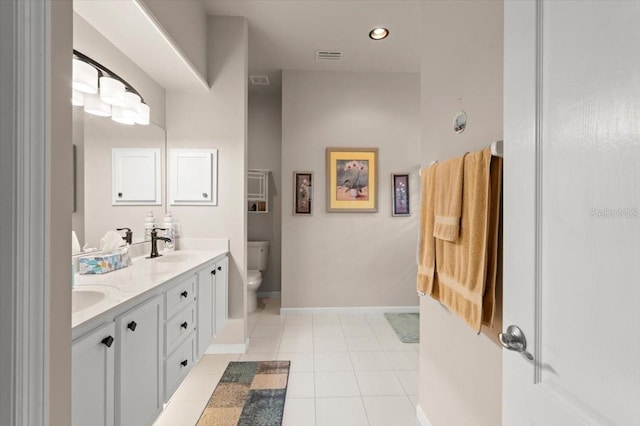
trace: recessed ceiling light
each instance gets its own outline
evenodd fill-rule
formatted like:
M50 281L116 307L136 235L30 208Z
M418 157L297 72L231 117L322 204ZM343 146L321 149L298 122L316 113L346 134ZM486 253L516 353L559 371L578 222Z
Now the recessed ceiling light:
M379 27L372 29L369 34L369 37L374 40L381 40L385 38L389 35L389 30L386 28L382 27Z

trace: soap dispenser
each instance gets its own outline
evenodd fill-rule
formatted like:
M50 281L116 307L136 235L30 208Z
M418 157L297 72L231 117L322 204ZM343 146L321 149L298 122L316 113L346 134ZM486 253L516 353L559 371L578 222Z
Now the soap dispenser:
M165 243L165 250L170 251L175 251L175 225L173 217L170 211L165 214L163 228L167 229L165 230L165 236L171 240Z
M152 211L149 211L145 218L145 241L151 241L151 233L153 229L155 226L155 219Z

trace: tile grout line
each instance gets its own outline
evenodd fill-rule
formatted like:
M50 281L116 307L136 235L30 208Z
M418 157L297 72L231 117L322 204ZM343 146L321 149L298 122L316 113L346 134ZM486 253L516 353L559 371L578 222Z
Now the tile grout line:
M370 425L371 424L364 400L364 398L358 377L355 371L355 367L353 364L353 360L350 349L349 348L347 344L348 354L349 352L349 357L352 363L353 373L359 390L361 403L364 411L366 420L368 425ZM370 323L369 325L367 320L367 323L370 329ZM344 332L344 326L343 328L343 334ZM366 322L366 318L365 316L365 320ZM342 326L342 322L341 320L341 324Z
M314 400L314 425L318 426L318 417L317 398L316 381L316 377L315 373L316 373L315 363L316 359L315 352L315 337L314 318L312 314L311 321L311 345L313 361L312 362L313 371L312 378L313 376Z

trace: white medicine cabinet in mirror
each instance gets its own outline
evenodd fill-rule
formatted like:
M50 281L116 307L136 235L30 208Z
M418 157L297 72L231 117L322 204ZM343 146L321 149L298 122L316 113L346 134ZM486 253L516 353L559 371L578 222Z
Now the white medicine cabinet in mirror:
M161 150L157 148L112 148L112 205L161 205Z
M144 241L145 216L150 212L154 215L156 226L161 225L166 209L166 202L163 195L166 190L166 172L164 168L166 152L165 130L152 123L147 126L129 126L117 123L108 118L93 116L78 108L73 108L73 143L77 152L75 168L76 202L76 210L72 215L72 225L81 246L99 247L100 240L107 231L125 227L133 229L133 243Z

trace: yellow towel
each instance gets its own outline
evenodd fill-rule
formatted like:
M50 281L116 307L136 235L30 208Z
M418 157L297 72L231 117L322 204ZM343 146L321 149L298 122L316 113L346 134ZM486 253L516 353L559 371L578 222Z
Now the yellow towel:
M428 168L421 169L421 189L420 230L418 252L418 258L417 291L421 294L432 294L435 272L435 240L433 236L434 216L435 176L438 164L434 164Z
M499 199L499 187L492 189L492 184L499 185L499 179L492 179L491 166L491 150L487 149L466 155L464 162L464 168L461 222L459 240L452 242L436 239L435 246L437 268L433 282L431 296L442 303L459 316L476 331L480 332L485 311L489 321L492 317L495 294L487 294L485 299L485 290L495 293L495 267L489 268L489 263L497 262L497 253L489 254L490 250L497 250L497 220L492 220L492 215L499 211L499 207L493 208L491 202ZM499 160L496 167L502 166Z
M487 261L486 286L483 301L483 313L482 324L492 328L494 321L496 306L496 291L498 284L499 268L501 268L500 256L501 226L501 216L502 208L501 204L502 170L502 163L503 159L499 157L492 157L490 165L490 181L489 206L490 208L488 221Z
M462 207L463 176L464 166L464 156L447 160L439 164L436 175L435 204L435 210L434 237L448 241L455 241L459 238Z

